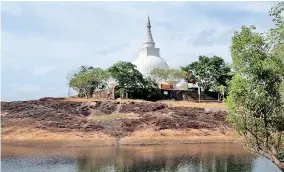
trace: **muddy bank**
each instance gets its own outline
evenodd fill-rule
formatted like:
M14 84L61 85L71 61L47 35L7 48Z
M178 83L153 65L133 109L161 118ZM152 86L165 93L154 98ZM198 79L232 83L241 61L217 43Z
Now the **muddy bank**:
M227 113L222 109L195 108L193 107L169 107L163 103L143 102L112 102L104 101L82 102L75 102L58 99L46 98L41 100L10 102L1 102L2 138L2 143L12 142L18 144L22 144L26 143L33 144L49 144L53 143L65 145L83 144L92 145L108 145L131 144L153 144L205 142L231 142L234 140L232 134L233 132L225 120Z

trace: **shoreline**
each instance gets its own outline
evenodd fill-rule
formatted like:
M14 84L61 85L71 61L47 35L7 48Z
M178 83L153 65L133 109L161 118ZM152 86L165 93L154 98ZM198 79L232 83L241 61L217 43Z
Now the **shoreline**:
M161 142L151 143L136 143L118 144L120 145L114 144L98 144L94 142L94 143L82 142L78 144L67 144L71 142L60 142L56 141L48 142L43 142L39 143L38 141L22 141L6 140L2 140L0 144L5 145L19 147L36 147L41 148L66 147L113 147L132 146L142 146L161 145L179 145L198 144L237 144L242 143L242 141L228 140L218 140L220 141L214 140L210 141L206 140L194 140L196 141L190 140L186 140L182 142L165 142L165 140L161 140Z
M216 131L201 129L203 130L193 129L189 130L191 131L179 130L168 130L154 131L149 129L147 130L138 131L128 136L120 138L117 138L97 132L93 133L62 133L50 132L39 130L33 129L28 129L29 132L18 131L18 133L14 132L4 135L2 134L1 144L14 146L33 147L99 147L132 146L162 145L174 145L189 144L230 143L242 143L241 139L237 138L235 133L231 130L225 133L221 133L221 132L217 130Z

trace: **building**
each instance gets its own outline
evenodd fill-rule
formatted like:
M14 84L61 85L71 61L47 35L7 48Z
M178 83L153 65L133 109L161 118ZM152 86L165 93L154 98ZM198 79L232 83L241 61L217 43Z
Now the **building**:
M146 40L143 44L143 48L139 50L139 54L137 59L132 63L135 65L136 65L138 70L145 76L149 76L152 70L157 68L160 69L169 69L169 67L167 63L164 59L160 57L160 49L155 47L155 43L152 36L151 29L150 19L148 15L147 33L146 36Z

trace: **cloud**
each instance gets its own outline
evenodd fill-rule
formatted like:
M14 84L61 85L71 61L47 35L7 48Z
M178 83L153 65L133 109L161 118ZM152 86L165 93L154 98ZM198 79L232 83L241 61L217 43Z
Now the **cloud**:
M45 66L43 67L39 67L41 68L37 67L35 68L31 71L34 76L40 76L48 74L50 72L56 68L57 67L51 66Z
M40 91L41 90L39 86L30 84L25 84L21 85L15 84L11 84L9 85L12 91L12 92L19 93L35 93Z
M150 15L153 37L157 47L161 49L161 56L167 61L170 66L175 68L197 60L198 55L217 55L223 57L227 62L231 61L229 46L234 30L239 30L242 25L256 25L259 31L264 31L273 26L267 12L274 3L268 2L68 2L5 2L1 3L2 25L1 38L2 44L2 67L2 91L6 97L11 88L9 84L14 83L22 87L23 92L26 88L27 93L38 87L41 88L32 94L18 94L13 96L13 100L44 96L66 96L68 91L66 75L81 65L91 65L95 67L107 68L117 61L134 61L145 39L147 16Z
M266 13L266 15L273 5L277 4L277 2L233 2L227 1L229 2L218 2L220 3L212 2L201 2L197 4L201 6L204 8L209 8L212 10L226 10L242 12L257 13Z
M247 2L243 5L244 4L239 4L234 7L238 10L241 10L249 12L255 12L264 13L268 13L271 8L275 3L276 2L256 2L258 3L254 2Z

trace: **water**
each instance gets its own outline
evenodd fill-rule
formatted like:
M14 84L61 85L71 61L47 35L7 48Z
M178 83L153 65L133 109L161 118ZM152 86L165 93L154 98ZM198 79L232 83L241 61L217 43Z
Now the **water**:
M1 166L2 172L173 172L259 172L280 172L273 163L267 160L244 150L241 146L234 144L191 144L187 145L141 146L106 147L98 147L92 148L88 147L72 148L45 148L23 147L18 147L2 145L2 153Z

